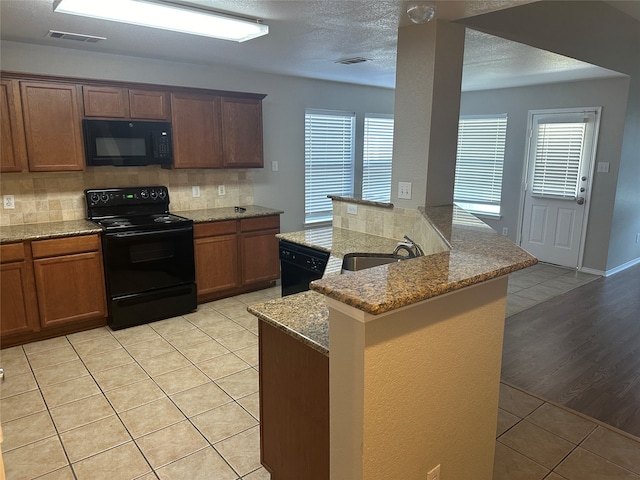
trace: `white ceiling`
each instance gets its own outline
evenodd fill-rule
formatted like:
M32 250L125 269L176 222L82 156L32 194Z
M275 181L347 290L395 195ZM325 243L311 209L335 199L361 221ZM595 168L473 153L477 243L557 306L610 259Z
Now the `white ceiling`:
M54 13L51 0L0 0L0 39L109 53L205 64L225 64L258 71L392 88L395 83L397 27L411 24L405 13L409 2L396 0L192 0L188 2L213 9L261 19L270 27L269 35L239 44L220 40ZM463 90L477 90L611 76L617 73L572 59L467 29L463 78ZM454 20L526 3L532 0L477 0L465 1L446 0L433 2L436 6L436 18ZM105 41L95 44L46 37L49 29L54 30L107 37ZM640 19L640 2L611 1L610 4ZM336 64L337 59L364 57L371 61L353 65Z

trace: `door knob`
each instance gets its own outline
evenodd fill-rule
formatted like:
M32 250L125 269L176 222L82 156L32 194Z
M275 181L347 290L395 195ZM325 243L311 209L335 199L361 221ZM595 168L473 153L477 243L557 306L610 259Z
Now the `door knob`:
M577 196L576 201L578 205L583 205L585 201L584 197L578 197Z

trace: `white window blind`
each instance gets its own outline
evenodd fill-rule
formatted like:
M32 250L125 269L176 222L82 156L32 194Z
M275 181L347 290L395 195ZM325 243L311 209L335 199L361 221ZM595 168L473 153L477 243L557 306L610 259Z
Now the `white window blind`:
M305 113L305 224L332 220L332 202L326 195L353 196L353 177L355 113L334 111L307 109Z
M393 146L394 120L392 115L372 114L366 114L364 121L363 173L362 188L362 199L383 202L390 202L391 196L392 154Z
M537 134L532 185L532 195L539 196L548 196L564 198L575 198L577 194L578 183L583 152L586 127L586 123L582 122L574 123L550 123L538 124L536 130Z
M486 116L469 116L461 117L459 123L454 192L454 200L462 207L474 212L492 215L499 215L501 198L507 119L507 114Z

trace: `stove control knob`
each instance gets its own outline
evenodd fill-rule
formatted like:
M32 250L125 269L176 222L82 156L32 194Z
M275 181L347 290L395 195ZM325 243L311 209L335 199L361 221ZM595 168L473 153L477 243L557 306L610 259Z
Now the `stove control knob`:
M104 203L108 202L109 198L108 194L105 192L103 193L102 193L100 197L101 201L106 202Z
M140 193L141 198L143 199L147 199L149 196L149 194L147 190L142 190Z
M151 194L151 197L154 201L157 197L157 192L154 190L152 190L150 196Z
M100 197L98 193L92 193L90 196L90 202L93 204L99 203Z
M164 199L166 196L166 192L163 190L159 190L158 193L158 198L160 199Z

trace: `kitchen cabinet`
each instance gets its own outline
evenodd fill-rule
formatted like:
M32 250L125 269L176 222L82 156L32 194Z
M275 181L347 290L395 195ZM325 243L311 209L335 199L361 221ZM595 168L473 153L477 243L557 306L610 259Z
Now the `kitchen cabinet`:
M316 480L329 480L329 358L290 335L260 319L259 324L259 374L261 462L271 473L273 478Z
M240 226L241 276L243 285L279 279L280 273L278 240L275 235L279 233L279 216L267 216L240 220Z
M265 287L280 276L278 242L275 236L279 231L279 215L268 216L194 224L194 246L196 270L196 281L198 292L198 302L200 303Z
M196 267L196 282L199 296L208 295L239 287L237 220L226 221L213 222L194 225L194 248Z
M263 167L262 99L234 97L187 93L172 93L171 102L174 149L174 168L236 168Z
M84 169L84 154L82 136L79 85L64 83L21 81L20 85L29 170L33 172L64 171L76 171Z
M133 89L122 87L97 86L92 85L82 85L83 94L84 116L121 119L158 120L170 120L169 92L151 90Z
M0 172L21 172L27 165L27 157L24 127L20 98L19 81L8 79L2 79L0 82L0 92L1 102L0 111L1 133L0 146L1 150L0 155Z
M2 307L0 309L0 334L3 346L6 338L17 335L40 331L40 327L32 261L29 245L24 242L0 245L0 298Z
M220 168L224 167L222 148L222 134L220 118L220 98L212 95L184 93L171 93L171 112L173 135L174 161L174 168Z
M243 98L223 97L221 101L223 148L224 166L228 168L263 167L264 163L263 156L262 101L257 99Z
M97 234L56 239L33 241L32 246L34 269L41 324L43 328L62 325L89 319L106 318L107 314L106 296L100 238Z

